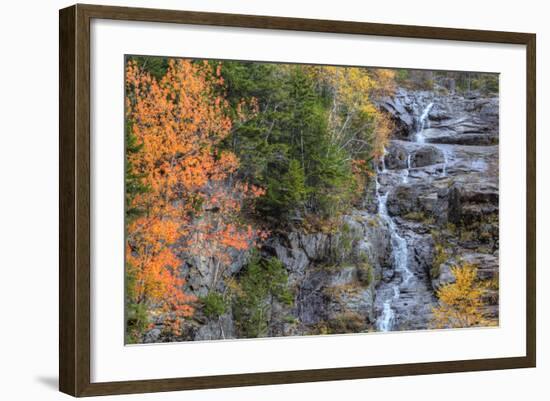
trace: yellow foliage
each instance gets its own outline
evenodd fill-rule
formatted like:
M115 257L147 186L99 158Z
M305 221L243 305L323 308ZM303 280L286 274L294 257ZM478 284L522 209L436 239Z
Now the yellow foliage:
M329 117L329 124L332 142L342 148L347 150L353 155L358 155L369 147L368 132L372 132L374 139L370 151L370 156L377 158L381 157L389 136L393 128L390 119L376 108L374 101L385 96L390 96L395 92L394 72L386 69L371 69L359 67L323 66L321 67L309 67L308 73L316 78L332 95L333 102Z
M484 317L482 312L483 302L482 297L484 292L484 288L476 282L477 268L470 264L464 264L461 266L456 266L450 269L456 281L443 286L436 292L440 303L438 307L433 308L433 318L432 323L435 328L457 328L488 325L488 321Z

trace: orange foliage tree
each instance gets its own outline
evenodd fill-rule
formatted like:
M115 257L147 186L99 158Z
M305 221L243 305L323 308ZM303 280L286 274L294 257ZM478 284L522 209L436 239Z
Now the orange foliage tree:
M146 306L148 314L152 310L166 314L165 323L173 334L181 334L181 320L192 315L195 297L185 293L180 267L183 262L176 256L182 254L212 259L216 267L215 278L219 269L229 263L228 253L231 249L245 250L253 246L260 232L241 222L238 216L244 201L262 194L262 190L256 187L233 183L232 176L239 164L234 153L218 151L218 144L231 133L232 122L227 113L227 104L223 96L223 79L220 74L220 68L214 69L207 63L194 63L188 60L171 60L165 75L159 81L143 70L131 59L126 66L126 117L130 136L135 143L136 151L127 151L127 176L135 177L143 191L138 192L127 201L127 210L139 211L135 217L126 220L126 274L132 278L127 291L131 303Z

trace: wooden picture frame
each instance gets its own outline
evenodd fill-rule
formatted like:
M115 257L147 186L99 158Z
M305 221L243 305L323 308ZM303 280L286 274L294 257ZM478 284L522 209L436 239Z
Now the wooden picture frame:
M84 396L198 389L369 378L534 367L536 362L536 287L535 264L536 242L536 139L536 77L536 39L535 34L336 21L179 11L86 5L79 4L61 10L59 20L60 31L59 110L60 132L59 240L60 264L59 308L60 312L59 339L59 391L75 396ZM526 139L527 143L527 172L526 283L526 357L517 357L436 362L275 372L112 382L92 383L90 379L91 345L90 322L90 173L90 21L95 18L115 20L138 21L233 27L399 37L408 38L485 42L526 45L527 99Z

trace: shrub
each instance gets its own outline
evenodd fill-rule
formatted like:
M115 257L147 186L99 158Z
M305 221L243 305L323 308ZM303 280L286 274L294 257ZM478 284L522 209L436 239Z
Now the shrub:
M483 302L482 298L485 292L482 286L480 286L476 279L477 275L477 267L467 263L450 269L456 281L443 286L436 292L440 302L439 306L433 309L433 314L432 325L436 328L456 328L478 326L485 325L489 323L484 317L482 313Z
M251 258L243 273L239 278L234 291L233 311L237 328L243 337L253 338L266 336L271 309L271 299L287 305L292 305L294 297L288 286L288 275L281 261L275 258L266 259L255 253Z
M148 312L145 304L133 303L127 303L126 308L126 342L130 344L137 343L141 343L141 338L146 330L149 326Z
M358 264L357 269L358 275L358 279L360 283L367 287L374 281L374 269L371 264L367 262L363 262L363 263Z
M351 258L354 245L357 240L356 234L352 230L348 223L343 223L340 229L340 234L339 238L338 245L333 251L333 254L331 262L336 263L341 263L346 261Z
M442 243L436 243L434 248L435 252L434 258L432 267L430 271L431 276L435 278L440 276L440 269L441 265L447 261L449 256L446 249Z
M435 223L435 220L433 216L429 216L425 213L421 211L417 211L419 212L410 212L404 215L403 218L414 221L421 222L425 224L430 225Z
M434 243L434 255L431 269L430 270L430 274L432 278L437 278L440 274L440 268L442 264L446 262L449 258L448 245L445 239L445 233L434 230L431 233Z
M136 280L136 275L135 275L131 265L127 265L127 269L125 279L126 283L126 342L130 344L133 343L140 343L143 335L150 325L148 314L148 309L145 303L135 302L135 291L134 291Z
M343 312L333 319L327 321L328 331L326 334L333 334L354 333L361 332L366 330L366 322L363 316L356 312Z
M203 313L209 318L217 318L225 313L227 308L227 304L225 300L223 295L217 292L210 292L205 296L199 299L203 306Z

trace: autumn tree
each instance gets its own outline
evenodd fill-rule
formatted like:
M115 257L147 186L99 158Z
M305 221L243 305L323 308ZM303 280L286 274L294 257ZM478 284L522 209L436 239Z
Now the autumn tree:
M127 168L126 174L127 188L126 208L134 216L127 220L126 235L127 302L141 312L129 320L129 329L135 337L143 326L143 310L155 309L166 315L165 323L174 334L180 334L181 320L193 314L194 297L185 293L179 254L213 259L217 266L228 263L227 254L230 249L244 250L253 245L258 232L237 218L243 201L261 195L261 189L243 184L236 184L230 179L240 164L237 158L231 151L220 151L218 145L230 133L233 122L227 111L228 105L223 96L223 80L219 68L214 68L208 63L194 63L188 60L170 60L164 75L159 80L140 67L135 60L129 59L126 70Z
M435 328L459 328L485 325L489 324L482 313L484 288L481 284L477 282L477 267L467 263L460 266L455 266L451 268L451 272L455 279L455 283L449 283L441 287L436 294L439 299L439 305L433 309L433 319L432 323Z
M310 67L310 73L314 74L318 80L331 94L331 102L329 120L331 141L349 154L354 159L365 159L369 157L380 157L387 142L390 131L389 119L376 108L374 101L383 97L392 95L395 90L394 72L386 69L371 69L356 67L324 66L320 67Z
M391 94L394 89L393 72L389 70L360 68L277 64L245 62L223 62L222 72L227 86L227 99L234 110L236 104L250 97L257 99L258 114L243 123L234 125L223 145L238 155L241 162L238 174L266 188L266 195L257 203L263 217L273 224L297 224L301 221L316 219L337 221L340 214L349 208L352 201L361 193L369 173L370 160L381 156L391 128L388 119L375 108L375 99Z

